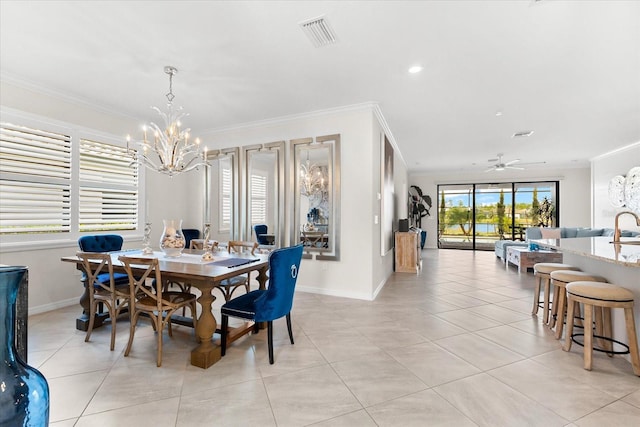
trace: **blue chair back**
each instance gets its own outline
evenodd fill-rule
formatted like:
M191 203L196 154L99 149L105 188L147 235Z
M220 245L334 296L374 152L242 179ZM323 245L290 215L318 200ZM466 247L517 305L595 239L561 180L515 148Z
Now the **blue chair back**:
M268 229L268 226L264 224L257 224L253 226L253 227L256 237L257 240L259 244L265 245L269 244L268 240L266 238L262 237L262 235L267 233Z
M103 235L87 235L79 238L78 243L81 251L86 252L101 252L118 251L122 249L123 241L123 236L112 234L105 234Z
M196 229L182 229L182 232L185 238L185 248L190 248L190 243L192 239L199 239L200 237L200 230Z
M267 291L255 301L255 321L260 322L271 321L282 317L286 315L291 311L295 287L299 271L303 250L303 245L301 245L274 250L270 255L269 260L269 285Z

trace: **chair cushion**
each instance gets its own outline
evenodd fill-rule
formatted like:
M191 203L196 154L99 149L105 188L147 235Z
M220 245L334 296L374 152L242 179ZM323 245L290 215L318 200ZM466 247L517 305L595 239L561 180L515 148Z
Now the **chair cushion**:
M580 269L577 267L575 267L568 264L558 263L536 263L534 266L534 273L549 274L554 271L561 270L572 270L577 271Z
M567 292L573 295L605 301L611 301L626 302L635 300L632 292L625 288L608 283L584 281L575 281L577 282L572 282L567 285Z
M542 239L560 239L561 237L561 230L557 228L542 228L541 226L540 231Z
M265 290L255 290L231 300L224 304L221 308L221 313L225 315L253 320L255 316L255 304L256 300L265 295L267 291Z
M603 229L590 229L587 228L583 229L578 229L576 237L592 237L601 236L603 232Z
M222 280L219 284L219 286L241 286L246 284L247 280L247 279L246 275L240 275L242 276L237 276Z
M121 285L128 284L129 281L128 276L126 273L114 273L114 283L116 286ZM109 273L102 273L97 276L98 281L99 281L104 284L109 284Z
M577 234L578 228L576 227L562 227L561 230L562 234L561 238L575 238Z
M550 273L551 279L567 283L577 281L606 282L606 279L602 277L588 273L580 271L564 270L558 270Z

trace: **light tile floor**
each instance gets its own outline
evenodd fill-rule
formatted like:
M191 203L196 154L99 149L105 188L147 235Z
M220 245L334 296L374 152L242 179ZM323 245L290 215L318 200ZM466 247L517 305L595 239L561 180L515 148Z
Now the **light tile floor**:
M611 358L595 352L593 372L583 371L581 347L574 345L570 353L562 352L561 345L531 312L533 273L519 275L515 269L506 269L493 253L449 250L424 250L421 274L393 274L375 301L371 302L298 292L292 314L296 344L289 345L284 319L275 323L275 365L268 364L265 331L233 343L226 357L206 371L189 365L189 353L195 342L192 329L175 326L173 339L164 332L163 367L155 367L156 342L150 324L142 319L129 357L122 356L129 332L126 315L118 323L116 350L108 351L109 325L93 332L91 343L84 343L84 334L74 328L78 307L70 307L30 317L29 330L29 361L46 375L51 389L50 421L53 426L355 426L640 426L640 378L633 375L630 364L619 356Z

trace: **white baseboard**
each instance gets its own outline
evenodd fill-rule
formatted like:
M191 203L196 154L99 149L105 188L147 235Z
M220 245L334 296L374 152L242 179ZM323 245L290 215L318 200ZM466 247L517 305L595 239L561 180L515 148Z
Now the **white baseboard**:
M33 307L29 307L29 315L39 314L65 307L76 305L78 305L78 309L81 310L79 303L79 297L75 297L70 299L59 301L52 303Z
M368 294L361 293L347 292L338 291L334 289L329 290L322 288L309 287L301 286L295 288L298 291L310 293L315 294L326 295L339 297L343 297L362 300L371 301L374 299L372 295Z

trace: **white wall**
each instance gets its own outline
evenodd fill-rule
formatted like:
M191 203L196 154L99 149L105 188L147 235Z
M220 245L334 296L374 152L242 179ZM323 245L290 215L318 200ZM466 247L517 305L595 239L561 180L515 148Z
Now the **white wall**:
M592 222L594 227L601 228L613 228L615 216L618 212L630 210L627 208L616 208L609 202L608 193L608 188L609 182L614 176L619 175L625 176L632 167L640 167L640 142L628 146L612 152L604 154L593 159L591 163L592 167L592 187L593 201ZM639 230L632 216L628 215L624 215L619 218L620 229Z
M209 148L221 148L333 134L341 134L341 249L340 262L304 260L299 281L300 290L371 300L392 272L392 251L384 257L380 257L380 225L374 223L374 216L380 216L380 207L377 195L380 190L380 133L383 126L373 112L373 105L337 109L333 111L242 128L201 135ZM32 250L7 250L0 252L0 263L30 266L29 304L31 314L77 303L81 294L79 279L80 275L73 264L62 263L59 258L76 253L77 239L70 240ZM183 228L202 228L203 216L204 170L171 177L151 172L146 173L145 183L147 194L144 204L147 212L144 220L152 223L152 246L157 248L164 219L183 219ZM17 110L98 130L111 135L125 135L140 127L138 120L59 97L13 86L2 81L2 106ZM398 154L395 159L396 192L400 193L397 206L406 206L407 170ZM142 232L125 239L124 249L140 247ZM292 213L287 208L285 225Z
M293 139L337 134L341 136L340 147L341 178L340 195L340 261L303 260L297 287L303 291L365 299L372 299L380 286L392 272L392 251L384 257L380 257L380 225L374 223L374 216L381 216L377 195L380 191L380 155L379 132L382 128L374 114L372 104L333 110L321 113L212 132L201 136L209 149L247 146L281 140L289 141ZM290 196L286 200L285 224L290 224L292 212ZM396 178L406 182L406 168L398 164ZM288 160L289 148L287 144L286 155ZM287 237L290 229L286 226Z
M422 220L422 228L427 231L427 241L425 247L432 248L437 248L437 185L448 184L481 183L492 183L526 181L538 180L543 181L553 181L558 180L560 184L560 203L559 210L560 216L559 220L561 226L578 226L587 227L591 226L590 213L591 209L590 184L590 168L577 168L560 170L546 169L536 169L517 171L503 171L499 173L494 173L490 176L483 172L475 173L457 173L433 175L416 173L411 173L409 177L409 185L417 185L426 194L431 196L433 205L430 211L431 216Z

